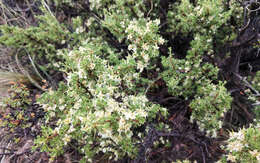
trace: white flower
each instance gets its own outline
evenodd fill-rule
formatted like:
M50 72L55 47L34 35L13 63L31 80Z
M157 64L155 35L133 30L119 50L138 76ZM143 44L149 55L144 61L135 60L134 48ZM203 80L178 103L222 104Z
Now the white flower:
M101 130L99 134L100 134L102 138L111 138L112 136L112 129L108 128L103 129L102 132Z
M62 139L63 140L65 145L71 140L71 137L70 136L66 134Z
M135 119L135 114L134 114L130 111L126 111L122 113L124 114L126 120L133 119Z
M151 31L149 27L146 27L144 34L150 33Z
M80 53L81 52L83 52L87 50L87 49L81 46L79 48Z
M71 120L70 118L66 118L64 121L64 124L68 124L72 121Z
M74 105L75 110L76 109L79 109L81 107L81 103L80 102L76 102Z
M224 122L220 121L218 123L220 129L222 127L223 123Z
M236 139L242 141L243 141L245 136L243 130L238 131L240 132L231 132L230 135L230 139Z
M81 26L77 28L76 29L76 33L78 34L84 32L84 28Z
M160 22L160 19L157 19L154 21L157 26L159 26Z
M139 71L142 72L144 68L144 67L143 63L139 61L137 63L137 69L141 70Z
M128 50L131 50L136 51L136 46L132 44L131 44L129 45L128 46Z
M138 109L137 111L136 109L136 114L142 117L147 117L147 112L146 112L142 109Z
M149 46L146 45L148 44L144 44L143 43L142 48L147 51L149 50Z
M86 25L89 26L93 23L94 19L95 18L90 17L87 21Z
M257 161L260 161L260 153L258 153L257 157L256 155Z
M68 133L71 133L75 131L76 129L72 126L74 125L71 125L68 131Z
M95 67L95 62L94 64L93 62L89 64L89 67L92 71Z
M63 105L58 108L62 111L65 109L65 106Z
M128 40L132 40L133 38L132 34L131 33L127 36Z
M233 151L237 152L242 150L244 145L240 142L238 141L233 141L235 142L230 142L227 147L231 152Z
M72 57L73 55L73 51L70 51L68 54L68 56Z
M164 44L165 40L164 39L160 37L158 41L160 45Z
M258 157L256 156L260 155L260 154L256 149L253 151L249 151L249 153L254 157Z
M158 50L159 48L159 46L157 44L153 46L155 50Z
M236 162L236 157L230 154L229 153L227 160L234 162Z
M147 63L149 62L149 55L144 53L141 54L146 64Z

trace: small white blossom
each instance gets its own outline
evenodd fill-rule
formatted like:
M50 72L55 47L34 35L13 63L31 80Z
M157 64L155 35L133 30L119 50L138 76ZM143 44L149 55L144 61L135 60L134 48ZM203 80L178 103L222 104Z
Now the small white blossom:
M157 19L154 21L157 26L159 26L160 22L160 19Z
M160 37L158 41L158 42L160 45L164 44L165 40L164 39Z
M76 33L78 34L84 32L84 28L81 26L77 28L76 29Z
M227 158L228 161L236 162L236 157L230 154L229 154Z

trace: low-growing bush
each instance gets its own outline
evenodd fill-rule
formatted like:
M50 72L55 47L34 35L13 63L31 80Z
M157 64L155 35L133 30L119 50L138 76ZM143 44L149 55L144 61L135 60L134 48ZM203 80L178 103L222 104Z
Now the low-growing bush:
M148 100L147 92L156 88L155 81L161 80L166 83L167 93L186 102L192 115L185 115L192 122L196 121L200 129L206 132L210 136L216 137L218 130L222 128L222 119L224 115L231 107L232 98L225 87L226 82L219 79L219 70L216 60L223 59L218 56L224 44L236 37L235 26L241 24L242 9L236 1L232 0L227 3L221 0L200 0L196 1L180 0L172 3L164 16L155 14L160 10L158 0L147 1L139 0L92 0L88 1L56 0L51 3L61 10L65 8L74 8L76 16L69 19L67 23L61 24L53 15L50 8L43 12L46 15L38 16L38 26L23 29L15 26L0 26L1 34L0 43L18 49L26 49L27 53L35 57L40 61L46 59L50 67L63 73L64 80L60 82L57 90L51 89L42 94L37 103L43 108L46 113L44 126L42 126L42 132L35 141L35 149L39 148L50 154L52 160L66 151L66 147L72 146L83 155L81 162L91 162L102 155L102 160L116 160L126 157L135 158L138 154L140 147L147 135L148 124L156 124L159 119L168 120L168 110L159 104ZM235 156L237 161L243 159L253 161L258 160L258 143L253 144L252 138L257 138L250 134L260 131L251 128L241 130L246 136L241 141L250 141L243 151L249 150L251 155L240 157L238 153L233 153L232 149L226 146L232 154L228 155L228 160ZM184 39L189 48L181 54L176 52L177 45L171 45L176 36ZM167 28L164 32L171 34L170 38L162 38L166 33L160 33L163 27ZM229 143L236 140L232 134ZM14 99L11 105L16 105L18 101ZM166 24L161 23L162 18L166 19ZM157 124L158 128L167 124ZM27 102L21 98L23 104ZM45 8L47 3L43 0ZM152 72L152 76L146 75ZM170 143L160 143L165 145Z
M143 132L137 133L135 129L152 120L160 112L166 114L165 109L148 101L145 94L146 88L150 82L143 78L141 74L146 70L155 69L157 60L159 59L159 46L167 43L158 33L160 22L158 18L152 20L147 16L150 9L140 1L90 1L91 16L87 17L84 27L80 22L77 28L79 33L84 33L84 28L88 30L88 34L71 50L63 50L56 53L66 61L58 65L62 68L67 77L66 83L62 83L57 91L53 90L43 95L39 103L47 111L47 121L57 121L56 127L43 126L43 135L36 140L36 144L44 151L48 151L53 158L62 153L65 145L76 139L79 144L79 149L89 161L102 153L106 155L108 159L116 160L125 156L135 157L138 151L138 145L145 136ZM201 129L216 136L216 131L222 127L220 119L229 108L232 99L224 86L225 82L218 81L218 68L211 63L203 61L204 56L212 57L217 47L214 47L213 42L225 42L227 30L223 27L227 24L231 17L239 12L233 3L229 9L220 1L214 1L202 0L193 5L187 1L176 2L171 6L177 6L168 12L168 19L170 23L168 30L185 35L192 32L194 39L190 42L191 47L187 52L186 59L177 59L171 54L167 57L162 57L163 70L159 70L168 87L170 93L175 96L183 97L187 100L191 100L190 105L192 112L191 120L196 120ZM108 29L111 36L121 44L127 44L126 48L120 48L113 46L105 34ZM199 21L204 18L206 20L204 24ZM183 16L183 12L193 14ZM176 10L178 14L173 14Z

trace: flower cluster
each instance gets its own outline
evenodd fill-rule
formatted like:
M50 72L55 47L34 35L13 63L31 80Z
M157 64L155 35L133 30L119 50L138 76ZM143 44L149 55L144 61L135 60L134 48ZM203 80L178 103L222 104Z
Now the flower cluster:
M230 136L228 140L227 141L227 146L223 148L229 152L218 162L225 162L230 161L235 163L236 162L245 162L256 163L260 162L260 143L259 145L260 139L260 125L259 121L256 126L251 125L249 128L245 128L241 129L237 132L230 132Z

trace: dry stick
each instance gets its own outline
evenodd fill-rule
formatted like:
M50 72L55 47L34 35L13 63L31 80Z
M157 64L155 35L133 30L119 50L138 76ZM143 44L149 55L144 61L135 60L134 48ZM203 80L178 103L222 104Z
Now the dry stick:
M10 147L8 146L12 144L11 143L10 139L6 142L10 142L7 144L7 148ZM3 160L5 160L6 155L3 155L2 159L0 161L2 163ZM4 150L3 152L5 152Z
M151 8L148 13L147 16L147 18L153 9L153 4L152 0L150 0Z
M4 18L2 19L5 20L6 25L7 24L6 19L7 21L7 17L4 11L5 11L4 6L4 5L1 0L0 4L1 2L1 7L3 14Z
M252 90L256 93L254 96L260 96L260 93L255 89L253 87L247 80L238 74L237 73L233 73L235 76L239 78L239 80L244 82L245 83L245 87L246 86Z
M239 107L243 109L243 110L250 119L252 120L254 118L252 116L244 106L239 102L235 102L235 104L239 106Z
M26 53L28 54L28 58L29 58L34 69L38 76L43 80L45 80L41 75L37 69L35 65L33 60L32 59L30 55L25 48Z
M26 2L28 6L26 9L21 9L18 5L17 3L16 6L18 9L14 9L14 11L21 12L26 12L30 10L32 11L31 7L34 6L36 1L35 1L31 4L27 1L29 0L26 0Z
M253 12L260 10L260 2L252 2L258 4L259 6L257 9L253 10L252 10L248 8L250 5L250 4L246 6L246 9L250 12L248 13Z
M147 93L150 88L154 83L162 78L162 77L159 76L156 80L152 81L152 82L146 89L145 94L147 94Z
M206 163L205 156L205 154L204 154L202 146L200 146L200 149L202 153L203 159L203 163Z
M239 32L241 32L245 30L248 26L250 23L251 19L249 17L249 20L248 20L246 25L240 29L239 28Z
M163 99L160 101L158 102L161 104L166 102L170 100L181 100L175 97L169 97L164 99Z
M38 88L43 91L46 91L46 89L43 89L30 75L27 71L23 68L18 59L18 55L17 53L15 57L18 67L25 76L29 79L32 84Z
M231 48L238 47L239 47L253 40L253 39L257 36L253 35L249 37L250 38L242 42L237 43L237 42L232 43L231 47L230 45Z
M12 151L13 150L5 147L0 147L0 149Z
M9 153L0 153L1 157L3 155L10 155L15 153L11 152Z
M56 18L50 9L48 5L45 1L46 0L42 0L42 2L45 7L54 18L56 19Z
M231 122L233 118L234 112L234 108L232 108L231 113L230 119L229 120L229 124L233 124Z
M24 19L25 24L26 22L26 18L17 13L15 10L6 6L1 2L2 10L3 11L5 11L10 14L10 16L14 17L18 16L22 18L23 19ZM5 17L7 21L7 23L8 23L10 19L8 21L5 13L6 12L3 12ZM18 21L20 25L24 25L20 22L18 20L17 23Z

